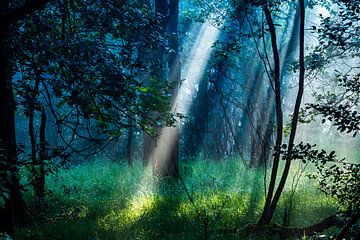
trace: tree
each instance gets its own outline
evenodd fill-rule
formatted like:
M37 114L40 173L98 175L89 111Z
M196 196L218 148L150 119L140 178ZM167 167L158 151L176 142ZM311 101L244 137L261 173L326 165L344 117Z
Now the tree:
M174 118L169 112L169 106L171 86L167 83L153 80L146 87L140 77L150 69L136 59L138 45L142 44L149 50L157 41L156 35L144 34L149 32L156 33L157 23L148 10L132 2L125 4L115 1L98 2L70 1L51 2L42 12L34 12L44 8L46 1L29 1L19 6L7 2L2 5L1 26L1 67L0 89L1 87L0 112L2 113L0 134L2 154L1 181L2 179L1 200L5 201L1 214L1 231L13 235L13 217L21 218L24 214L21 198L21 188L18 181L15 130L15 106L14 102L12 76L19 71L26 77L17 83L15 89L22 99L22 107L29 118L29 132L31 145L35 188L40 198L44 196L44 183L45 179L44 164L47 149L45 136L46 122L45 108L47 108L55 121L55 130L62 141L62 151L88 156L105 148L110 141L119 136L123 129L136 126L151 133L158 120L171 124ZM34 134L34 119L36 111L40 112L40 123L39 128L40 138L37 145ZM117 22L130 24L125 27L117 26ZM40 168L37 176L37 167ZM51 151L58 152L56 148Z
M179 51L178 28L179 2L178 0L165 1L155 1L155 13L161 26L161 39L166 43L157 45L156 59L153 73L155 78L162 82L166 82L168 80L171 85L175 87L171 94L172 98L171 102L173 106L170 108L171 114L176 115L176 108L174 107L176 99L176 87L180 80L181 68ZM157 134L156 139L152 139L151 136L145 135L144 138L144 161L145 165L150 162L152 163L154 175L161 176L167 176L178 177L179 175L178 159L179 131L178 127L174 126L167 127L168 123L162 122L157 130Z
M283 140L283 118L282 101L283 97L282 88L282 81L283 77L282 66L282 60L279 48L276 26L273 19L272 11L276 11L281 4L280 2L275 2L269 3L266 1L259 2L255 1L251 3L254 7L261 7L264 14L270 36L271 47L272 51L272 58L273 66L269 66L272 71L268 73L275 95L276 135L271 175L267 194L264 209L258 224L263 225L269 224L271 220L276 207L286 182L291 163L291 159L287 159L284 171L281 177L280 182L276 189L275 186L281 156L281 152L280 152ZM304 47L305 5L304 1L299 1L300 17L300 31L299 36L300 56L299 54L300 70L298 94L296 101L292 118L291 131L289 139L289 151L291 151L294 144L298 120L298 116L300 108L303 93L304 77L305 68L304 67Z
M1 197L5 201L0 207L0 213L1 217L0 226L0 232L5 232L12 236L14 233L14 223L15 219L19 220L25 216L25 208L21 193L19 181L17 174L17 155L15 133L15 105L12 86L11 75L11 67L7 58L6 47L7 33L11 25L19 21L29 14L33 14L35 11L44 7L48 1L37 0L27 1L21 5L11 6L9 1L3 1L0 6L1 11L0 20L0 95L0 123L0 128L1 170L1 180L2 184L1 191Z
M299 118L299 114L304 90L305 74L305 45L304 41L305 29L305 4L304 0L299 0L300 16L300 22L299 45L299 65L300 69L299 74L299 83L297 96L294 109L292 116L291 129L288 145L288 154L285 165L278 187L272 200L269 209L264 208L264 217L260 218L260 223L264 223L268 224L271 220L273 214L280 198L280 196L284 188L289 172L291 164L292 158L292 153L294 145L297 127Z

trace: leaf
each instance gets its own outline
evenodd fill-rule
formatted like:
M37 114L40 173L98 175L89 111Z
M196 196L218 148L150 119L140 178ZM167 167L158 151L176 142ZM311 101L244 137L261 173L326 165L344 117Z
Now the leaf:
M0 196L0 208L5 207L5 201L4 197Z

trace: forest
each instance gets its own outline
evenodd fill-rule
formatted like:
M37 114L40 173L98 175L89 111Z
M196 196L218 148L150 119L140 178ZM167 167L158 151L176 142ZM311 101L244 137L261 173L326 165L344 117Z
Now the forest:
M360 153L359 149L360 109L360 0L0 0L0 240L105 239L255 239L351 240L360 239Z

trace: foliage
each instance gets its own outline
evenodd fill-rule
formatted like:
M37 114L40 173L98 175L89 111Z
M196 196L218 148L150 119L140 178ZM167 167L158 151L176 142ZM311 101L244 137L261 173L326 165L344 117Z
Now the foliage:
M339 72L336 80L337 80L339 87L343 89L342 93L334 94L327 96L318 95L318 102L313 104L309 104L307 107L308 110L311 109L315 110L315 113L320 114L323 118L322 122L324 123L327 120L331 121L336 128L341 132L352 133L354 138L358 134L359 130L360 122L360 116L355 109L359 102L358 94L360 93L360 87L359 82L360 74L352 74L351 72L343 76Z
M314 178L318 179L320 189L329 195L337 199L341 206L340 211L346 218L349 223L354 224L359 219L360 199L360 164L356 163L346 162L345 159L337 159L334 151L327 155L325 151L315 152L310 145L303 146L299 145L301 151L305 151L304 154L309 156L300 156L314 162L318 170L318 175ZM330 10L333 16L326 17L320 16L321 20L320 27L313 27L313 30L317 32L320 40L319 45L313 53L329 57L328 64L337 61L337 59L344 60L348 59L351 63L359 60L358 49L359 36L359 1L340 1L332 1L334 5ZM336 127L339 132L351 133L354 137L359 133L360 116L357 111L359 104L359 75L357 67L341 62L341 66L345 68L340 70L336 67L334 74L335 76L334 81L337 86L337 91L333 93L323 95L319 94L316 95L316 102L306 106L306 109L310 111L315 115L321 115L323 123L328 120Z
M6 235L0 234L0 240L11 240L13 239L9 236L5 234Z
M110 1L94 3L93 1L71 1L63 0L49 5L43 10L20 22L11 29L8 50L13 61L12 65L20 77L15 83L19 106L27 117L31 104L35 104L35 110L39 111L39 107L47 107L55 119L57 131L67 147L74 145L72 134L82 141L82 145L94 145L100 147L108 141L110 136L115 138L119 136L124 128L137 126L154 135L153 128L163 122L169 125L173 124L175 116L169 114L172 85L165 82L158 81L154 78L144 79L146 75L151 76L152 60L142 52L155 51L161 41L158 36L161 29L158 21L152 14L150 9L137 1L120 2L116 1ZM40 87L36 88L34 84L40 80ZM129 118L133 124L129 126ZM80 149L72 146L72 150Z
M333 6L329 9L332 12L333 16L325 17L320 14L321 22L320 27L313 26L313 30L315 30L319 34L320 40L319 44L318 49L325 50L334 56L337 56L340 52L343 58L345 55L341 52L345 50L349 53L353 54L358 55L358 46L359 38L358 34L360 30L358 23L360 21L359 12L360 14L359 0L352 1L342 0L332 0L329 6Z
M338 159L335 154L335 151L328 153L324 150L318 150L314 149L315 145L300 143L294 147L292 152L290 154L283 150L283 158L285 159L289 158L294 160L299 159L305 162L312 162L316 167L317 173L313 174L309 174L309 177L317 180L319 189L327 195L337 200L339 204L338 213L342 215L347 222L355 220L355 224L358 219L360 204L360 164L346 162L345 159ZM287 146L283 146L285 150Z
M101 239L199 239L204 237L203 217L207 217L209 239L215 239L220 238L237 239L245 237L241 230L246 224L251 223L257 219L262 205L262 190L263 174L259 171L246 169L236 158L220 162L204 161L198 158L197 161L189 163L183 165L184 181L194 201L193 205L189 200L182 186L170 181L159 186L151 175L151 169L143 169L140 163L135 164L133 169L129 169L125 166L116 165L98 160L62 170L58 173L50 176L47 188L50 193L42 210L47 213L45 218L46 224L40 222L18 230L17 239L50 238L56 235L69 239L84 239L94 237ZM316 190L306 190L313 185L313 181L302 178L299 190L295 197L293 224L301 226L309 225L334 212L336 205L331 198L327 198ZM275 214L275 222L282 223L284 199L281 199L279 210Z

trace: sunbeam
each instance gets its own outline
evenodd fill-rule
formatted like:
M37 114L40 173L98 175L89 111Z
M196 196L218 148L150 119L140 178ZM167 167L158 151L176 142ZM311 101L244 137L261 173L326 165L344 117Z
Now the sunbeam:
M172 107L172 112L178 112L184 115L187 115L191 105L194 95L197 91L199 83L204 73L212 51L212 47L217 40L219 36L220 32L219 28L215 27L208 22L205 22L200 29L200 33L195 42L192 48L190 55L185 64L183 73L184 79L179 88L178 93Z
M218 38L220 33L220 29L213 26L208 20L200 27L200 32L193 46L190 54L184 66L183 74L184 78L179 87L175 98L172 104L171 111L174 113L180 113L185 116L187 115L192 103L193 98L197 91L199 83L204 73L212 51L212 47ZM161 131L154 150L153 151L150 158L155 161L154 168L159 170L161 172L165 171L169 160L172 156L172 152L178 142L180 122L179 121L172 127L164 127Z

